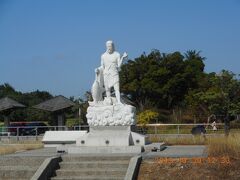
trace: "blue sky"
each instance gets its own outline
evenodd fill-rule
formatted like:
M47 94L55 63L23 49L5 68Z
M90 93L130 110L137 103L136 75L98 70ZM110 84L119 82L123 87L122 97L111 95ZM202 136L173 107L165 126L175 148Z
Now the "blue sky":
M240 0L134 0L36 0L0 0L0 84L7 82L20 91L27 92L39 89L48 91L55 95L76 96L82 96L86 90L89 90L94 79L94 69L100 65L100 56L105 50L105 41L111 39L115 41L117 50L121 53L127 51L130 59L140 55L144 51L148 53L152 49L158 49L162 52L172 52L176 51L185 52L191 49L202 51L202 55L206 57L206 71L211 72L226 69L240 75Z

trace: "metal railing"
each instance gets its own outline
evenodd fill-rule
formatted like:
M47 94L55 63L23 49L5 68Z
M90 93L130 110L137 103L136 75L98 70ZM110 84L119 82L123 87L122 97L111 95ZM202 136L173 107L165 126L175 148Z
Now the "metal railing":
M49 131L68 130L68 127L66 126L14 126L16 127L12 126L14 127L0 127L0 140L2 137L6 137L10 138L15 136L18 141L20 138L21 137L35 137L36 141L38 138L38 137L42 137L46 131Z
M214 131L212 125L213 124L199 123L197 124L151 124L141 125L137 125L137 131L140 132L142 131L143 134L191 134L191 131L193 127L200 126L204 126L206 130L206 133L221 132L219 131L223 132L224 130L224 123L216 123L217 131Z
M142 134L191 134L191 131L193 127L198 126L200 125L205 127L206 131L207 134L216 133L224 133L224 124L222 123L216 123L217 131L214 131L211 125L212 124L152 124L140 125L136 125L135 131ZM79 126L75 126L71 127L63 126L29 126L7 127L0 127L0 141L2 137L7 137L9 138L14 137L18 140L22 137L32 137L36 139L36 140L44 135L45 131L62 131L71 130L76 131L81 130L85 130L89 131L89 126L87 125L83 125ZM231 131L235 131L240 132L240 128L236 128L231 130Z

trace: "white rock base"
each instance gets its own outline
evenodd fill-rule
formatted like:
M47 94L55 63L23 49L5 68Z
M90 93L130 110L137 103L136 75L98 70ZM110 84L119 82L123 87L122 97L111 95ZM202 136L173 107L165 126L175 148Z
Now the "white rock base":
M105 101L99 102L96 104L89 102L89 106L87 110L87 115L86 115L88 123L91 126L129 126L135 124L135 116L136 108L130 105L124 104L108 103L104 102L108 100L109 99L105 98ZM114 101L114 98L110 98L109 101Z

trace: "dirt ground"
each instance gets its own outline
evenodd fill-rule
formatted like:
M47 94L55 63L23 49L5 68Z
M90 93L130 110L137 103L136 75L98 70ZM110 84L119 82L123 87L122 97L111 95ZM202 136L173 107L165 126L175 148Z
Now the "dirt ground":
M240 159L231 158L227 156L219 157L197 158L157 158L153 159L143 160L139 171L138 180L160 180L162 179L167 180L172 180L178 180L182 179L187 180L206 180L204 179L211 180L219 180L223 179L228 180L240 180Z

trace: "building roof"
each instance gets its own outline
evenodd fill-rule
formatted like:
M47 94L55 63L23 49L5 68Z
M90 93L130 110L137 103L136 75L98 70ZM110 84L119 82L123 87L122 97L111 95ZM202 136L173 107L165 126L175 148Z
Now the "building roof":
M75 105L75 103L65 97L60 95L61 96L57 96L49 100L43 102L39 104L34 106L34 108L35 108L39 109L53 112L65 109Z
M24 105L8 97L6 97L1 99L0 100L0 111L2 111L15 108L20 108L25 107Z

